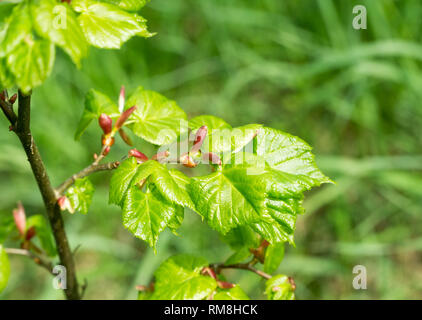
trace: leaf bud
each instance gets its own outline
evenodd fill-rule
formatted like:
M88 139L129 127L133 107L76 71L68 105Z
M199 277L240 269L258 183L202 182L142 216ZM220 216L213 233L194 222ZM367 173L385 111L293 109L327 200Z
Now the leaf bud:
M135 110L138 107L136 106L132 106L132 107L123 112L118 119L115 124L115 127L117 130L121 128L129 117Z
M193 153L199 151L204 141L207 134L207 126L203 125L205 126L200 127L196 133L194 142L192 148L190 152Z
M105 134L109 134L112 130L112 120L107 114L103 113L102 113L99 118L99 124L102 129L104 133Z
M134 157L138 159L139 161L144 162L148 161L148 157L144 154L136 149L131 149L130 151L129 149L128 156L130 157Z
M12 96L9 100L9 103L13 105L15 103L17 98L17 94L16 93L13 95Z
M125 87L122 85L119 96L118 104L119 112L122 113L124 109L125 99Z
M22 236L25 234L26 226L26 217L24 208L21 202L18 202L18 204L17 208L13 210L13 215L15 223L20 235Z
M133 146L133 143L131 139L130 138L123 129L122 127L120 130L119 128L119 132L120 136L125 143L130 146Z

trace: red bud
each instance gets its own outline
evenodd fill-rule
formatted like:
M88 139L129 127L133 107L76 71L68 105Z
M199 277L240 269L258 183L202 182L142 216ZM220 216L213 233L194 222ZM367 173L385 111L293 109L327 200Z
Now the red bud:
M28 241L32 239L36 234L36 230L34 226L33 226L29 228L26 233L25 238Z
M198 151L201 147L207 134L207 126L203 125L205 126L200 127L196 133L196 134L192 149L191 148L191 153L194 153Z
M71 204L69 200L66 196L63 196L59 198L58 201L57 200L59 206L62 211L67 210L71 213L74 213L75 211Z
M123 112L120 116L116 122L115 127L116 129L120 129L124 124L129 117L135 110L138 107L136 106L132 106L132 107Z
M14 104L17 98L17 94L16 93L9 99L9 103Z
M112 130L112 120L107 114L103 113L102 113L99 118L99 124L102 129L104 133L105 134L109 134Z
M22 236L25 234L26 226L26 217L24 208L21 202L18 202L18 206L17 209L15 209L14 208L13 213L15 224L18 230L20 235Z
M211 277L215 279L217 279L216 273L215 272L212 268L208 267L204 267L201 272L201 274L207 274Z
M119 128L119 133L122 139L127 145L132 146L133 146L132 140L130 138L122 128L120 130Z
M136 149L130 149L128 155L130 157L135 157L139 160L143 162L144 162L148 161L148 157L144 154Z
M217 281L218 288L219 287L223 289L230 289L236 286L235 285L235 284L223 281Z
M122 86L120 92L118 104L118 106L120 113L122 113L124 109L125 99L125 88L126 87Z
M0 91L0 100L5 101L6 100L5 91Z
M108 146L104 149L103 154L105 156L109 153L111 148L109 147L111 146Z
M210 161L210 163L220 165L222 164L220 157L217 154L213 153L203 153L202 156L203 159L206 160Z

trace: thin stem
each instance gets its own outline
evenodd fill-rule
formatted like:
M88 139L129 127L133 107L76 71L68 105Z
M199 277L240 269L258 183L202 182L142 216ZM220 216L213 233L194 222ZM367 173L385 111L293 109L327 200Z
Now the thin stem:
M4 100L0 99L0 107L7 118L11 124L12 128L13 128L17 120L17 117L14 111L13 110L12 104ZM7 95L7 91L5 90L3 90L3 91L5 98Z
M5 252L9 254L17 255L26 256L33 260L34 262L42 267L47 270L50 274L54 274L53 271L53 264L48 260L42 256L25 249L11 248L4 248Z
M100 171L112 170L118 167L120 163L117 161L113 162L111 162L104 164L96 164L94 163L85 168L79 172L73 175L65 181L58 187L57 186L56 191L57 195L61 195L77 180L92 174L93 173Z
M254 273L268 280L268 279L272 278L272 276L262 271L255 268L254 268L252 263L246 263L242 264L238 263L238 264L225 265L222 263L218 263L216 264L211 264L210 267L216 270L216 273L221 273L219 272L223 269L237 269L246 270Z
M30 130L30 109L31 95L26 95L19 91L18 112L18 116L15 131L21 142L26 154L43 199L49 221L51 225L61 264L66 268L67 274L67 287L64 291L67 299L80 299L79 288L76 275L74 259L72 254L64 227L63 219L57 202L56 193L52 186L42 159L34 140Z

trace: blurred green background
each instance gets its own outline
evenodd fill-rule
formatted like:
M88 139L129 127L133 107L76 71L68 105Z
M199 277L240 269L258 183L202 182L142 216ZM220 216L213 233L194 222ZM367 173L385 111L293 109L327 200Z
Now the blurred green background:
M175 100L192 116L205 113L221 117L233 125L261 123L299 136L312 145L319 167L338 184L323 186L307 194L305 205L307 213L299 218L295 236L296 248L289 246L278 272L295 277L297 299L422 299L422 63L422 4L421 0L299 1L263 0L259 1L225 0L154 0L140 13L149 20L150 30L159 33L151 39L132 39L119 51L92 50L80 71L60 52L52 75L42 87L34 91L32 129L55 186L88 164L100 146L100 129L93 125L78 143L72 139L82 110L84 94L92 87L116 98L122 83L130 90L140 85L158 91ZM118 207L107 205L109 173L99 173L91 177L97 188L88 216L64 213L69 237L73 247L81 245L76 257L80 281L88 280L86 299L136 299L135 285L148 283L160 262L175 253L190 253L202 255L212 262L222 261L230 255L230 250L209 227L191 212L187 213L178 238L166 230L159 238L157 255L123 228ZM28 214L43 213L42 201L17 138L7 131L8 122L0 117L0 215L10 215L18 200L22 200ZM0 295L1 299L62 299L62 293L52 288L50 276L26 258L12 256L12 275L7 289ZM263 281L245 271L225 271L231 279L236 279L253 298L263 299ZM368 15L368 30L354 30L352 9L355 4L365 4ZM367 290L354 290L352 286L354 265L365 265L368 277ZM119 142L109 157L117 160L129 149ZM135 146L147 153L152 152L138 139Z

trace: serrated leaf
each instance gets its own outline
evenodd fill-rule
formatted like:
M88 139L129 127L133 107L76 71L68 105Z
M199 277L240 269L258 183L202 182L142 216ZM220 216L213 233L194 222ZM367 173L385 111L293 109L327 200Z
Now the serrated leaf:
M25 2L16 6L13 10L11 14L6 20L0 31L0 57L5 57L15 49L25 38L31 34L31 18L28 5Z
M215 290L217 286L216 280L208 276L201 275L201 271L204 267L208 266L208 262L202 258L184 254L171 257L161 264L161 266L155 271L155 290L151 298L151 299L162 300L199 300L204 299L210 295Z
M66 193L66 195L69 200L72 207L73 208L83 214L87 214L91 203L94 192L94 187L88 177L83 177L85 178L75 180L75 181L72 187L70 187Z
M89 1L77 1L77 3L71 5L78 11L82 13L77 18L88 42L92 45L99 48L105 48L118 49L128 40L134 36L149 37L154 35L148 32L145 19L135 14L129 13L112 4L95 2Z
M54 64L55 54L55 48L54 44L47 40L34 40L33 36L28 36L7 56L7 64L8 68L15 77L17 86L25 93L29 93L30 90L42 84L43 81L48 77L52 70Z
M197 117L196 117L189 120L189 128L193 131L195 131L201 127L201 126L206 125L208 129L208 133L211 134L212 130L225 129L232 129L232 127L226 122L222 119L211 115L202 115Z
M222 128L213 130L206 138L201 148L204 152L223 153L231 153L240 151L240 150L251 142L257 134L262 126L258 124L250 124L248 125L242 126L231 129L227 127ZM253 146L251 144L250 153L253 149Z
M150 0L102 0L103 2L107 2L118 6L123 9L129 11L138 11L146 5Z
M88 49L88 45L75 14L67 4L59 4L54 0L36 0L31 2L31 14L33 18L34 28L39 35L49 40L62 48L71 58L76 65L80 67L80 60L87 55Z
M122 216L123 214L123 225L137 237L147 242L151 247L155 247L159 235L166 227L169 222L176 213L176 206L168 203L153 186L147 188L145 193L136 186L132 186L127 192L124 202Z
M264 264L264 272L268 273L272 273L276 271L282 261L284 257L284 243L273 243L275 244L271 244L266 248Z
M10 265L7 253L5 251L2 245L0 245L0 293L6 288L10 275Z
M49 225L44 216L40 215L33 215L28 218L26 225L27 230L32 227L35 227L36 232L36 236L39 240L42 248L43 248L47 255L52 257L57 255L56 247L51 229Z
M160 145L171 143L180 135L184 133L185 127L180 124L187 119L184 111L173 101L168 99L162 95L153 91L145 90L139 86L134 93L129 98L126 103L126 107L130 107L136 105L137 108L129 119L130 122L129 127L138 136L153 144Z
M277 170L288 173L298 175L306 175L322 183L332 182L318 168L314 160L314 156L311 152L312 148L305 142L299 138L283 132L279 130L266 127L263 127L260 131L257 137L256 151L257 155L262 156L271 167Z
M179 206L175 205L175 212L174 216L170 219L167 225L167 227L174 233L172 234L178 235L177 231L176 231L181 225L184 219L184 208L181 206Z
M292 241L295 220L297 214L302 212L301 202L303 198L303 192L320 183L316 180L302 175L294 175L274 170L256 157L249 154L243 154L242 162L236 163L238 157L233 157L231 163L227 163L218 171L206 176L192 178L189 187L189 193L198 211L207 221L211 227L224 234L233 228L243 225L249 225L257 231L270 242ZM268 230L276 221L278 225L276 230Z
M284 275L277 275L266 281L266 287L265 292L269 300L294 300L295 296L294 292L295 288L292 285L288 277Z
M87 94L85 98L85 107L80 121L77 128L75 135L75 139L78 141L83 133L87 128L92 121L98 119L103 112L111 117L116 117L119 115L119 111L117 105L111 101L109 97L98 91L91 89Z
M213 300L250 300L250 299L244 291L237 285L236 286L227 290L222 290L216 293L214 296Z
M234 253L225 261L225 265L228 265L235 264L243 262L247 259L252 255L248 247L242 247Z

